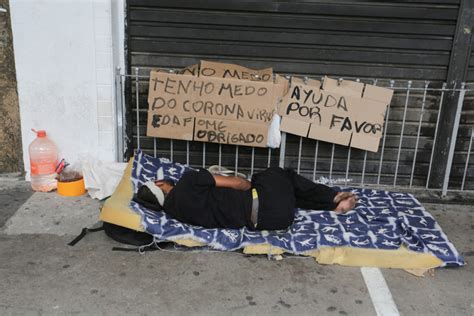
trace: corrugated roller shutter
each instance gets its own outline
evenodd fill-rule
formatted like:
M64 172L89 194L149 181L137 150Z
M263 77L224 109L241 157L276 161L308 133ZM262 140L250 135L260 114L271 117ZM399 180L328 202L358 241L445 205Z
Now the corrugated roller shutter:
M352 1L342 2L280 2L190 1L166 1L132 0L129 5L129 47L131 55L131 64L149 67L182 67L196 62L202 58L240 63L255 68L272 66L278 72L313 75L328 74L339 76L354 76L376 78L435 80L444 81L446 74L458 11L457 1L448 1L432 4Z
M179 1L128 0L128 28L129 72L135 67L140 67L141 74L147 74L151 68L160 67L180 68L196 63L201 59L235 63L254 68L272 67L278 73L312 76L328 75L333 77L356 78L372 83L375 77L378 85L388 86L390 79L396 80L395 87L407 88L408 80L414 80L412 87L423 87L426 81L430 81L429 86L439 88L446 79L460 2L456 0L410 1L293 1L289 2L205 1ZM423 90L410 91L405 121L399 170L400 184L408 184L421 111ZM414 184L423 186L427 174L440 98L440 92L428 92L419 141ZM397 90L391 105L384 156L382 183L391 183L396 163L406 99L406 89ZM312 173L314 164L315 141L303 139L302 173ZM344 176L348 152L346 147L335 146L333 176ZM332 145L320 142L317 169L327 174L332 153ZM367 181L374 180L379 167L380 155L368 153L366 163ZM287 166L295 167L299 148L299 138L289 135L287 150L289 157ZM147 82L143 81L140 85L140 112L142 135L145 135ZM351 170L359 172L364 168L364 151L351 150ZM266 151L257 150L256 164L264 165L267 160ZM191 144L192 159L200 159L201 144ZM242 164L248 163L251 149L241 148ZM142 138L141 148L153 149L153 139ZM233 159L233 149L224 148L224 159ZM169 149L170 140L159 140L158 148ZM182 144L176 142L177 155L184 154ZM135 94L132 90L129 110L133 111ZM210 156L208 164L215 162L216 157ZM455 164L463 164L462 157L457 161L455 156Z

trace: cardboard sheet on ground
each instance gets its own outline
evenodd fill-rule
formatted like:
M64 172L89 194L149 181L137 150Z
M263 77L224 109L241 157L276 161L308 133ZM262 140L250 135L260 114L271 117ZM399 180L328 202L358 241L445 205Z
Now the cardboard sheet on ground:
M195 75L198 70L197 65L189 66L179 74L151 71L150 76L148 101L149 105L147 129L148 136L229 144L234 144L258 147L266 147L268 127L275 112L278 98L282 96L284 86L281 82L274 84L272 69L254 70L236 65L202 61L199 68L199 76Z
M339 84L337 80L331 79L326 77L322 88L318 80L310 80L305 84L301 79L293 78L292 84L279 107L279 113L282 117L281 130L290 133L305 137L353 147L370 151L377 152L382 134L386 109L391 100L393 94L392 90L375 86L352 81L343 81Z

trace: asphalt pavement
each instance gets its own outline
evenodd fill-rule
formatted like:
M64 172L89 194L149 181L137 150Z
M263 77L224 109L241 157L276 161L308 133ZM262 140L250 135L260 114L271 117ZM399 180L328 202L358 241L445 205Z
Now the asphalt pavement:
M248 256L235 252L202 252L169 250L144 253L113 251L113 246L120 246L101 232L89 234L74 247L66 246L82 228L97 225L100 202L90 199L87 195L73 198L60 197L55 193L32 193L28 183L14 178L0 178L0 315L247 315L288 314L295 315L373 315L380 314L425 315L474 315L474 267L470 264L474 257L474 208L471 203L457 204L425 204L426 209L432 213L468 264L461 268L437 269L422 278L397 269L380 269L384 285L371 285L360 268L333 265L327 266L317 264L313 258L287 257L280 261L270 260L265 256Z

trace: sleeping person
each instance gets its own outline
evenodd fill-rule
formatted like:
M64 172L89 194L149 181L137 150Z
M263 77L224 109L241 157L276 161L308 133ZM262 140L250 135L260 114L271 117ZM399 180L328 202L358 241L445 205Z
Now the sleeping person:
M347 212L355 207L357 198L352 192L338 192L327 186L315 183L299 175L292 170L272 167L262 172L253 175L251 182L239 177L215 175L204 169L197 171L186 171L177 183L170 180L149 181L138 190L135 201L149 208L156 210L162 210L175 219L183 223L200 226L207 228L240 228L245 227L258 230L279 230L288 228L294 222L295 208L319 210L332 210L339 214Z

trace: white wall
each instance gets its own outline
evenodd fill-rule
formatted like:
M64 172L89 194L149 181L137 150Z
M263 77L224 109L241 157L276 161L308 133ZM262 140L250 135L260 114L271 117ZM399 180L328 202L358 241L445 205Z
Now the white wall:
M69 1L47 0L10 0L16 69L17 75L25 169L29 171L28 146L35 136L29 129L45 129L58 148L60 157L72 162L77 161L81 155L87 154L104 161L115 161L116 153L114 110L114 63L123 63L123 58L114 58L112 34L112 1L114 1L114 13L123 10L123 0L79 0ZM124 33L123 18L115 18L114 33ZM119 42L122 51L114 52L117 56L123 55L123 45Z

